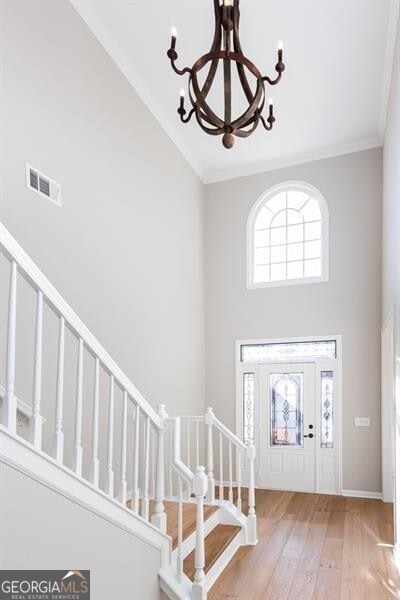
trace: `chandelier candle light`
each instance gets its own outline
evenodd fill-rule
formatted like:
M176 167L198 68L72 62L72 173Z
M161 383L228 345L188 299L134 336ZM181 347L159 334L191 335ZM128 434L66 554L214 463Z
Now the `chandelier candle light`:
M278 43L278 61L275 67L277 75L274 79L262 75L256 66L243 54L239 37L239 0L218 0L214 0L215 24L215 32L210 52L199 58L191 68L178 69L176 63L178 56L176 49L177 31L173 27L171 31L171 44L167 54L173 69L178 75L189 74L188 93L191 108L188 114L185 108L185 90L181 90L179 107L177 111L183 124L189 122L194 113L198 123L205 132L211 135L222 135L222 142L225 148L233 148L235 136L244 138L249 136L261 122L266 130L271 130L275 121L272 97L268 101L269 107L268 118L262 115L266 99L265 82L272 86L279 82L285 67L283 60L283 42ZM220 118L211 108L206 100L214 81L220 61L223 61L224 109L224 119ZM236 63L239 80L248 104L246 109L237 119L232 119L232 62ZM201 86L199 82L198 73L209 64L207 77ZM246 70L255 78L254 91L249 82Z

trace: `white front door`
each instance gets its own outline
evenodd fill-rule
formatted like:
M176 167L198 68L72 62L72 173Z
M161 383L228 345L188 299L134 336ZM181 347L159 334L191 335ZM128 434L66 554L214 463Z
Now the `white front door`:
M315 413L315 364L310 363L294 364L277 364L259 365L259 426L258 445L259 485L264 488L310 492L315 491L316 432Z

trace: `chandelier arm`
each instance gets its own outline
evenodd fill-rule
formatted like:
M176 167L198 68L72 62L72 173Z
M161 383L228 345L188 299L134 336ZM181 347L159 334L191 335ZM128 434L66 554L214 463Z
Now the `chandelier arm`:
M181 70L176 67L175 62L176 59L174 58L170 58L171 65L173 69L175 72L176 73L181 76L187 73L191 74L192 73L192 69L188 67L185 67L185 68Z
M279 71L279 72L276 78L273 81L270 77L266 76L262 77L263 82L264 81L267 81L271 86L276 85L281 79L282 75L282 71Z
M260 115L260 119L265 129L268 131L272 130L273 124L273 123L275 120L276 119L271 120L269 117L267 118L268 124L267 126L266 121L262 115Z
M180 116L181 122L185 123L185 124L189 122L193 114L195 113L196 109L194 108L192 108L189 112L187 117L185 118L184 114L180 113Z

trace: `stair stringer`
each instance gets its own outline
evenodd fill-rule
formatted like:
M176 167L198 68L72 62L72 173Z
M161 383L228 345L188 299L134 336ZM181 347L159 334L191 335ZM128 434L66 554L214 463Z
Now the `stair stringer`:
M106 520L154 547L160 551L161 565L166 566L170 563L172 550L170 537L163 533L153 525L131 511L86 480L78 476L64 465L58 463L46 453L36 449L27 441L0 425L0 462L4 463L62 495L83 507L97 514Z

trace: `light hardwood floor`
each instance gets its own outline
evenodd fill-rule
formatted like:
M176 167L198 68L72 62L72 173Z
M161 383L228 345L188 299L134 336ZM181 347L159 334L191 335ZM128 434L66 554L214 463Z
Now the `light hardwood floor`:
M256 508L258 521L259 543L253 547L242 547L235 556L209 593L209 600L376 600L400 598L400 582L393 555L393 505L379 501L312 494L256 490Z

